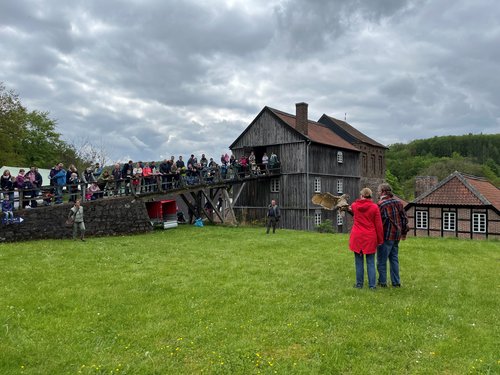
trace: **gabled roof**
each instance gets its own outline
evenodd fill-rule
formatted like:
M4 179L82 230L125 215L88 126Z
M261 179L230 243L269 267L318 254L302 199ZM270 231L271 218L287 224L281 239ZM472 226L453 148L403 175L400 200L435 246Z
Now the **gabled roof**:
M342 137L347 140L351 143L365 143L374 146L378 147L387 148L387 147L379 143L361 132L346 122L332 117L325 114L318 120L321 123L331 126L334 131Z
M489 205L493 206L496 210L500 210L500 190L483 178L462 174L456 171L450 175L435 186L415 199L411 204L431 204L457 206L468 206Z
M317 122L308 120L308 135L306 136L300 133L304 137L308 138L312 141L318 143L354 151L359 151L357 148L339 136L326 126ZM296 130L296 116L279 110L268 107L267 108L286 124Z

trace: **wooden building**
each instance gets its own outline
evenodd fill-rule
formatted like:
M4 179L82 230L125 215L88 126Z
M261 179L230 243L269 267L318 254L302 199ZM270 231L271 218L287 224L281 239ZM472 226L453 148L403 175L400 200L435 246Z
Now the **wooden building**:
M476 239L500 238L500 190L485 179L455 172L429 190L419 196L405 207L409 218L410 235L422 237L452 237Z
M356 147L360 152L360 159L359 157L361 179L360 177L360 187L369 187L375 193L379 185L385 181L385 153L387 147L374 140L361 132L346 122L323 114L317 122L327 125L332 131Z
M311 202L312 195L317 192L329 192L335 195L348 194L352 200L358 197L360 189L360 181L362 177L360 160L361 152L357 147L334 132L330 125L308 120L308 105L304 103L297 103L295 116L266 106L236 140L229 146L237 159L243 155L248 156L253 150L259 164L265 151L269 155L274 152L278 155L281 163L281 171L268 180L245 183L233 206L239 220L245 222L259 222L265 218L266 209L271 200L275 199L281 207L282 217L280 225L284 228L310 230L327 219L331 220L339 232L347 232L352 226L350 215L342 216L336 212L322 209Z

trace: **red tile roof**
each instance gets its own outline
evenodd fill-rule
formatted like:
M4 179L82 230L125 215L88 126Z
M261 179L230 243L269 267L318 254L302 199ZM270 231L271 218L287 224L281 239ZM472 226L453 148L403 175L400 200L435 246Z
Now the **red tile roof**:
M344 149L358 151L360 150L339 136L327 127L325 125L312 121L308 121L308 133L307 137L312 141L318 143L338 147ZM295 129L296 129L296 116L268 107L270 110L288 125Z
M500 209L500 190L491 183L483 179L477 178L478 177L464 175L464 177L470 185L471 185L487 200L496 208Z
M459 172L455 172L449 176L427 192L416 198L413 203L418 204L453 205L454 206L466 206L491 205L497 209L500 209L500 190L486 180L478 177L463 175Z

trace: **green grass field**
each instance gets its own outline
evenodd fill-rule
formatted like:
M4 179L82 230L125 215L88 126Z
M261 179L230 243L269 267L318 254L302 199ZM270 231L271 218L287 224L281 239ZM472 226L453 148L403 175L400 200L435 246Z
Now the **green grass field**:
M274 235L266 235L263 228L185 227L129 237L90 238L85 242L47 240L0 245L0 374L385 374L435 374L500 373L500 242L447 239L409 239L401 244L400 254L402 289L354 290L354 258L347 245L349 236L280 230Z

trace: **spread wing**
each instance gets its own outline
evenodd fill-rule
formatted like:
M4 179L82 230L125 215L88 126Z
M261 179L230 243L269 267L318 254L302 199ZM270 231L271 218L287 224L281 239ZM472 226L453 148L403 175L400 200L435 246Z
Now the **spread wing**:
M319 205L324 208L329 210L333 210L337 209L342 210L346 210L349 205L348 200L349 196L346 194L339 196L335 196L332 194L327 192L325 193L315 193L312 198L312 203Z

